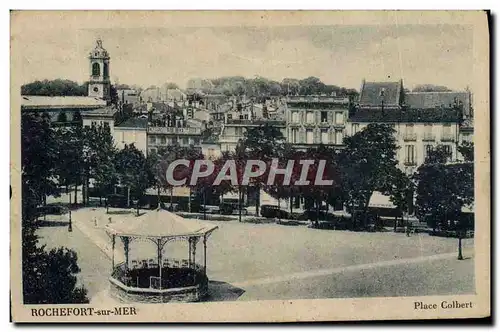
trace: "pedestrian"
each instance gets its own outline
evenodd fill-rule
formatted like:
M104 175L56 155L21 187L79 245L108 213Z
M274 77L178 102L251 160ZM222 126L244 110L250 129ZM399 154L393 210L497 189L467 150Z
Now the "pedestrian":
M97 219L94 215L94 224L96 228L98 225Z
M406 235L408 238L410 235L410 230L411 232L410 227L410 226L408 223L405 227Z

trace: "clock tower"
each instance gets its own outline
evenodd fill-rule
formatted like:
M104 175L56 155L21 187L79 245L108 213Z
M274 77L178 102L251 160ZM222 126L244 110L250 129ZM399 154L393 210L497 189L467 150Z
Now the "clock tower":
M109 64L110 58L108 52L103 48L101 39L97 39L95 48L89 53L90 71L90 78L88 86L88 97L95 97L110 101L111 97L110 88Z

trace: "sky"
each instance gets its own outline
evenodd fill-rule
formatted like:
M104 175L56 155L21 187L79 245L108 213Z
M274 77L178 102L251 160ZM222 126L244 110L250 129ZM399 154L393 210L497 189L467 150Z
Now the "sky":
M146 87L173 81L183 87L190 78L214 78L224 76L264 77L280 81L285 77L301 79L310 76L316 76L326 83L359 90L362 80L373 81L395 81L403 78L405 87L410 89L419 84L430 84L443 85L453 89L462 90L471 84L470 79L473 73L473 32L467 25L444 24L411 25L394 24L390 25L319 25L266 26L160 27L103 28L59 26L47 30L40 25L35 33L26 33L18 37L19 52L18 57L20 81L26 83L36 80L61 78L73 80L81 83L88 80L90 67L87 57L99 37L111 56L110 73L113 83L136 84Z

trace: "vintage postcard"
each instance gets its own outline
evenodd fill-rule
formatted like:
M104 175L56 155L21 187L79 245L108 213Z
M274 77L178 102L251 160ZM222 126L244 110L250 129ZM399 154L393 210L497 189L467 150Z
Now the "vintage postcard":
M395 320L490 317L490 168L489 37L487 12L475 11L11 11L11 297L13 322L294 322L361 320Z

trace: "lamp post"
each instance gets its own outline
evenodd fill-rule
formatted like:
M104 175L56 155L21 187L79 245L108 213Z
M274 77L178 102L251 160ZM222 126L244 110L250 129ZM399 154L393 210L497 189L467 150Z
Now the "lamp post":
M72 232L72 222L71 201L71 191L69 191L69 219L68 232Z
M463 260L464 258L463 259L462 248L462 234L460 230L459 234L458 245L458 260Z

